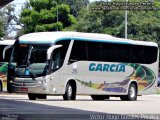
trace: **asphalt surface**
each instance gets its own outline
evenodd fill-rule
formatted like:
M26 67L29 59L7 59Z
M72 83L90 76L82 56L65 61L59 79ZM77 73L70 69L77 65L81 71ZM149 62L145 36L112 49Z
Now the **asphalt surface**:
M77 96L77 100L75 101L63 101L62 96L47 96L47 100L43 100L39 99L35 101L29 101L27 95L5 94L0 94L0 120L64 120L62 119L69 120L88 120L92 119L97 120L122 120L127 120L134 119L138 120L142 119L145 120L155 119L159 120L160 118L160 95L151 95L139 96L137 101L122 101L118 98L110 98L110 100L102 101L93 101L90 96Z

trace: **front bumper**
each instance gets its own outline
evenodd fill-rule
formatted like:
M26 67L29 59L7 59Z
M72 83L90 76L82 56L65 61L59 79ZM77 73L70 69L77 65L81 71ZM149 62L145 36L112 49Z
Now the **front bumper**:
M49 92L48 88L50 87L47 87L46 83L42 82L43 81L39 81L33 80L35 81L31 80L13 80L15 81L10 81L8 82L10 89L12 93L31 93L44 94L48 94Z

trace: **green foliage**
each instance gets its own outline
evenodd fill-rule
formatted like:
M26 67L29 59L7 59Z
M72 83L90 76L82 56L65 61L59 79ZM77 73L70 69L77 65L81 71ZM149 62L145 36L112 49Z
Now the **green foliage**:
M113 10L109 11L101 10L92 10L92 7L96 6L98 2L94 3L92 3L89 10L85 9L81 10L81 11L77 19L77 22L75 26L74 24L74 28L76 31L87 32L93 32L109 34L114 36L124 38L125 34L125 10L117 11ZM159 45L160 41L160 33L159 35L160 27L160 11L128 11L128 38L130 39L148 41L153 41L158 43ZM160 3L155 0L155 6L160 7ZM130 0L130 2L135 2L134 0ZM136 2L140 2L140 0L136 0ZM114 1L118 1L123 2L119 0L114 0Z
M56 6L56 2L53 2L53 0L30 0L30 4L33 9L36 9L34 10L39 12L43 9L45 9L50 10L51 8Z
M0 38L3 37L4 33L3 25L4 27L3 22L0 18Z
M103 17L103 12L99 11L94 12L88 11L85 10L87 9L83 9L80 13L80 14L77 19L78 22L77 23L75 28L77 31L88 32L96 32L101 33L103 29L102 23Z
M51 31L56 31L58 28L58 30L62 30L63 28L63 24L60 22L56 22L58 23L48 24L40 25L36 25L35 30L36 32L40 32Z
M75 16L76 18L78 16L79 12L82 8L87 8L87 4L89 4L89 0L58 0L56 1L60 4L66 4L70 6L71 10L71 14Z
M30 0L30 7L28 7L21 12L21 16L20 20L23 25L24 29L24 33L36 32L47 31L51 31L62 30L66 27L72 26L71 25L76 23L76 19L70 14L70 9L68 5L62 4L57 4L56 1L52 0Z

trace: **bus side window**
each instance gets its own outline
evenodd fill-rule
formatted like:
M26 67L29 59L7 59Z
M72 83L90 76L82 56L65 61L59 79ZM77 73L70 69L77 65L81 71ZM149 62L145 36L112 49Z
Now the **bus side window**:
M156 62L157 60L157 54L158 50L157 47L149 46L144 46L144 61L146 64L150 64Z
M126 44L116 44L115 48L116 52L116 58L115 56L116 62L122 62L129 63L130 62L131 54L130 46Z
M116 53L115 50L116 52L114 44L109 43L105 43L103 44L102 45L102 61L107 62L113 62L111 61L115 62Z
M88 61L101 61L102 51L102 47L101 43L97 42L87 42L88 48Z
M77 61L83 60L87 60L86 49L86 43L83 41L79 41L75 40L73 44L73 45L70 56L69 63L67 64L70 64Z
M131 46L131 63L144 63L144 58L143 60L144 56L143 58L144 49L143 51L143 46L139 45L135 45Z
M51 64L51 68L52 70L60 68L62 65L61 55L61 51L58 49L56 49L53 53Z
M59 41L55 44L58 45L62 45L62 47L61 48L57 48L57 49L53 51L52 55L51 68L53 70L54 70L58 69L62 67L65 59L65 57L67 53L70 42L70 40L62 40L60 41Z

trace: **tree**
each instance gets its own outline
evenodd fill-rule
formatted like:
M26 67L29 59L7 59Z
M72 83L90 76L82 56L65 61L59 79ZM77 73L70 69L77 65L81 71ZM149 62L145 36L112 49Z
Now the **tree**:
M3 17L5 21L5 38L9 38L13 36L10 34L14 31L18 31L17 30L16 26L15 26L18 20L17 16L15 12L15 8L16 6L12 4L11 5L7 5L4 9L3 11L4 15Z
M4 30L3 27L4 29L3 25L4 27L2 19L0 19L0 38L3 37L4 33Z
M107 11L109 10L92 10L93 6L94 7L98 4L100 4L100 2L93 2L90 6L90 10L82 9L77 19L77 23L74 27L77 31L88 32L93 32L109 34L114 36L124 38L125 34L125 10L118 10L120 11L113 10ZM160 43L159 41L160 37L159 33L160 29L160 24L159 26L160 20L160 11L151 11L143 10L139 11L133 10L135 11L128 11L128 38L130 39L148 41L154 41L158 43ZM155 6L160 6L159 1L157 4L156 0L155 1ZM135 2L134 0L130 0L130 2ZM118 1L123 2L119 0L114 0L114 1ZM135 0L138 2L140 2L140 0Z
M17 30L14 24L16 24L17 20L18 20L17 16L15 12L15 5L11 4L6 6L0 11L1 20L0 18L0 28L1 26L0 32L0 36L6 38L4 39L11 38L12 36L11 34L12 32Z
M58 3L62 4L66 4L70 6L71 10L71 14L75 16L76 17L77 17L81 9L86 8L88 7L89 1L90 0L57 0Z
M101 11L92 12L94 11L88 11L85 9L83 9L80 13L77 19L77 23L75 27L76 31L85 32L91 32L98 33L102 33L103 29L102 23L103 17L103 12Z
M49 31L63 30L66 27L71 26L71 25L76 23L76 19L70 14L70 9L68 5L62 4L57 4L56 1L50 0L30 0L29 5L30 3L30 7L27 8L22 10L20 20L23 25L24 31L24 33L36 32Z

